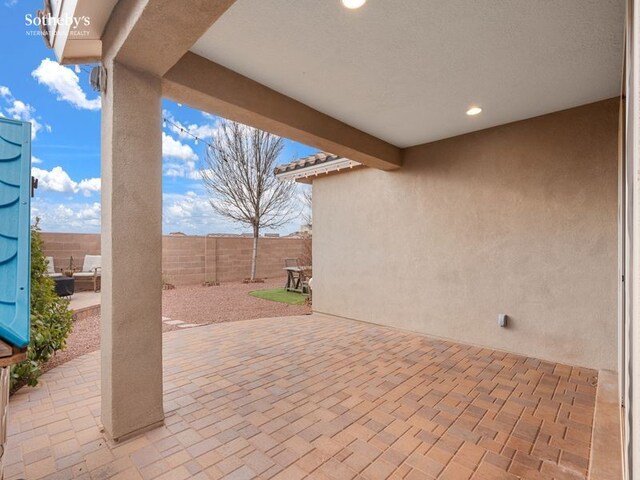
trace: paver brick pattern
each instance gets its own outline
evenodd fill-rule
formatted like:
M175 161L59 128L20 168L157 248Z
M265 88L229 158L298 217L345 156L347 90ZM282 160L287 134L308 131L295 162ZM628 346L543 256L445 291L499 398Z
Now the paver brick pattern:
M434 339L410 332L341 319L315 315L228 323L170 332L164 334L165 425L128 441L113 445L100 433L99 354L95 351L45 373L40 387L23 389L11 399L6 474L8 479L237 479L385 479L583 479L587 477L597 372L492 350Z

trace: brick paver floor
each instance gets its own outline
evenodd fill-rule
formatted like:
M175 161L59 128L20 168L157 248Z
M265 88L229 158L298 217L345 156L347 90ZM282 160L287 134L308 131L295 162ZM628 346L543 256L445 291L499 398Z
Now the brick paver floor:
M11 400L6 471L7 479L157 479L259 478L378 479L388 478L421 479L579 479L587 477L596 377L593 371L435 339L390 328L315 315L209 325L164 334L165 426L115 446L105 439L99 430L99 354L95 352L71 361L43 375L40 388L23 388Z

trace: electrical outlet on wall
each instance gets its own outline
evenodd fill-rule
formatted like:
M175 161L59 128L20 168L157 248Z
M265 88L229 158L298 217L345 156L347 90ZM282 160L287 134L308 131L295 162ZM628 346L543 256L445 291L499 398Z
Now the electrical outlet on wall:
M507 326L508 320L508 316L505 314L501 313L500 315L499 313L498 322L500 327L506 328Z

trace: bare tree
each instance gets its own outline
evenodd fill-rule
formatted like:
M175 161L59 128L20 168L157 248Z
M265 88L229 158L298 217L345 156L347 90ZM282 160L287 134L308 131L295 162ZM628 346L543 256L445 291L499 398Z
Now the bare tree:
M312 227L312 185L302 191L302 202L306 210L304 217L304 220L309 227Z
M312 185L302 191L302 203L305 209L305 212L303 218L306 224L305 228L301 231L301 236L303 240L303 251L301 260L304 265L312 266Z
M292 201L296 187L294 182L279 182L273 174L277 159L283 148L283 140L278 136L231 121L222 121L216 135L207 149L202 176L205 186L211 197L210 203L216 213L231 220L251 227L253 234L253 245L250 280L255 280L259 233L262 228L277 228L289 222L299 213L292 209Z

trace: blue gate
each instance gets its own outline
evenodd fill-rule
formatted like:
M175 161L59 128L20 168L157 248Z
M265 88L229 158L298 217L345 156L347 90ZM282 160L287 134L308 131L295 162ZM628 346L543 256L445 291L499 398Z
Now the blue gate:
M0 118L0 340L19 348L27 347L30 337L30 208L31 186L31 123Z

